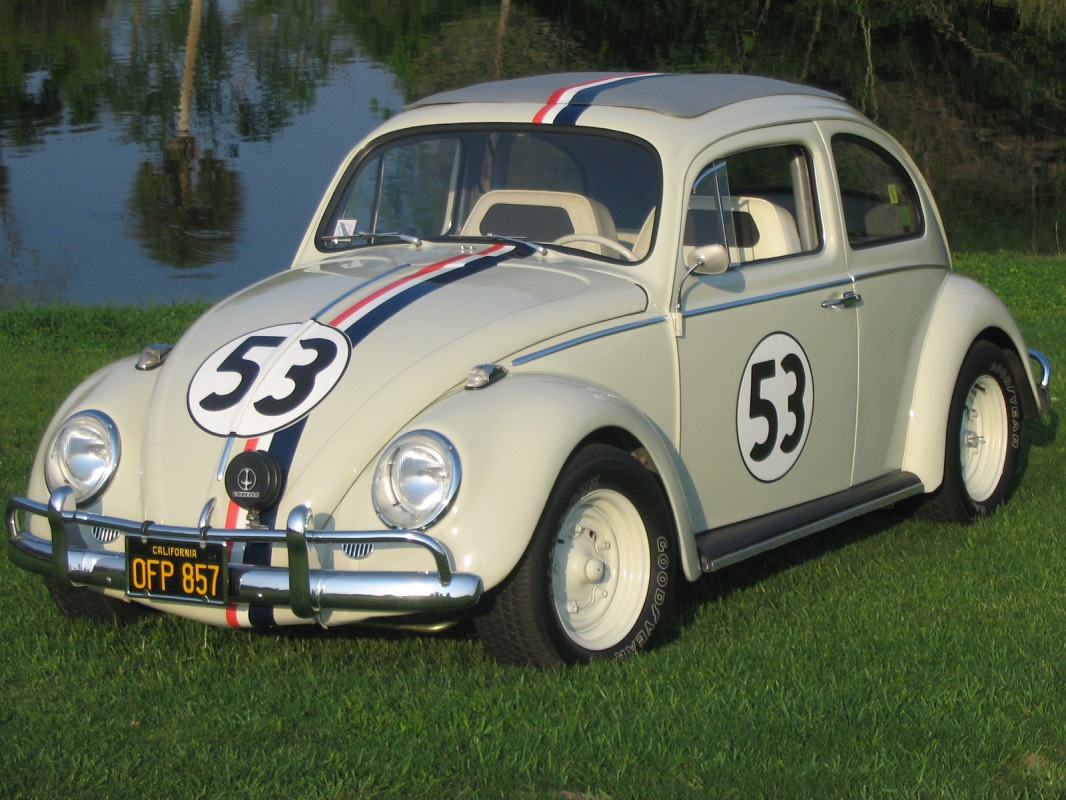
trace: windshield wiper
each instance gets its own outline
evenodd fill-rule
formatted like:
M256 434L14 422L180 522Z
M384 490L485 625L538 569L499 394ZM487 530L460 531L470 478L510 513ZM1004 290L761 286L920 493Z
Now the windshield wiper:
M530 248L539 255L546 255L548 251L544 246L536 242L531 241L527 238L496 234L489 232L486 236L492 240Z
M420 248L423 242L419 237L397 232L375 232L359 232L344 236L331 236L327 235L320 238L323 243L334 245L351 244L357 239L364 240L371 245L376 244L378 239L397 239Z
M548 251L544 246L525 237L506 235L489 232L481 234L449 234L446 238L453 239L488 239L495 242L511 244L516 246L528 248L539 255L547 255Z

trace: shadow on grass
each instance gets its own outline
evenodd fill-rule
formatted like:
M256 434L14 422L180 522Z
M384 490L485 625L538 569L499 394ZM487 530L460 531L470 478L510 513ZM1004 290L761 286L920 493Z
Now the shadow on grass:
M1018 462L1018 481L1022 480L1028 469L1031 449L1047 447L1054 443L1057 437L1059 425L1059 415L1053 408L1049 415L1026 421L1022 428L1022 440Z
M763 553L714 573L706 574L693 583L686 584L675 610L675 619L668 638L677 638L687 626L692 625L702 607L722 602L735 593L747 590L774 577L870 538L881 535L911 518L914 514L907 509L890 507L872 512Z
M704 606L723 601L735 593L746 590L787 571L841 550L859 542L882 534L914 517L921 498L915 498L901 504L872 512L769 551L714 573L705 575L684 588L675 612L675 618L668 638L673 639L691 624ZM1031 449L1049 447L1058 436L1059 416L1053 409L1050 415L1027 421L1023 426L1016 485L1023 480L1029 464Z
M451 641L473 641L477 638L471 617L450 620L428 617L412 617L401 622L383 623L350 623L327 628L316 624L294 625L242 629L253 636L262 635L297 640L318 640L345 639L387 642L420 639Z
M733 594L747 590L790 570L885 533L904 523L913 516L913 509L908 503L873 512L764 553L689 583L681 579L678 600L664 630L663 644L675 640L694 622L703 608L726 600ZM471 616L447 624L443 618L426 616L403 619L405 627L387 627L370 624L355 624L326 628L312 624L304 625L242 629L250 637L282 637L291 641L341 639L383 642L409 642L421 639L474 643L477 638ZM1024 428L1019 463L1019 481L1024 475L1032 448L1043 448L1053 443L1058 435L1059 416L1053 412L1050 416L1027 422Z

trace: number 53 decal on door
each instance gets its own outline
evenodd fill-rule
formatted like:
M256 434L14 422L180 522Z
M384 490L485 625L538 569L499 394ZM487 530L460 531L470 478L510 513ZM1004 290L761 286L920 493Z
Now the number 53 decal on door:
M773 482L784 476L798 460L810 429L814 400L814 382L807 356L798 341L786 333L776 332L762 339L750 356L745 367L738 397L736 418L738 443L743 460L750 473L761 482Z
M346 370L350 358L351 344L341 331L314 321L273 326L249 333L225 344L206 359L196 372L189 386L188 407L193 420L205 431L221 436L253 437L281 429L306 414L330 392Z

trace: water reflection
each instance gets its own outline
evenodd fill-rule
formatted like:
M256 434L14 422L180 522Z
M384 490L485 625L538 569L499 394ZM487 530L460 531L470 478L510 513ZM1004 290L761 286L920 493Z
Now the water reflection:
M1066 245L1066 99L1066 63L1057 57L1066 41L1066 10L1052 0L864 0L681 0L671 3L618 3L613 0L426 0L422 3L262 0L73 0L64 3L0 1L0 130L0 304L25 298L88 302L148 303L197 297L216 298L286 265L320 193L345 151L380 119L425 93L496 77L584 68L741 71L812 83L841 93L894 133L917 158L938 195L956 249L1014 249L1061 253Z
M149 303L198 297L216 298L286 266L319 195L339 160L359 136L403 102L392 74L364 58L351 30L338 26L335 5L293 1L272 4L206 1L177 5L157 0L24 4L0 0L0 45L13 57L0 61L0 223L0 303L26 298L89 302Z
M198 267L225 260L232 251L243 208L239 173L226 161L215 157L212 149L203 153L190 124L204 0L191 0L184 52L177 120L177 137L166 140L161 158L142 162L135 176L129 202L133 218L132 231L154 261L180 268Z

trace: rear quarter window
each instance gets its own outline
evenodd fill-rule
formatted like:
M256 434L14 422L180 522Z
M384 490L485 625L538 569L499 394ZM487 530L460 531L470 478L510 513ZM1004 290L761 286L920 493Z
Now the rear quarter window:
M832 146L848 239L852 248L861 248L921 236L924 230L924 219L915 187L904 167L889 153L878 145L856 136L843 134L833 137Z

